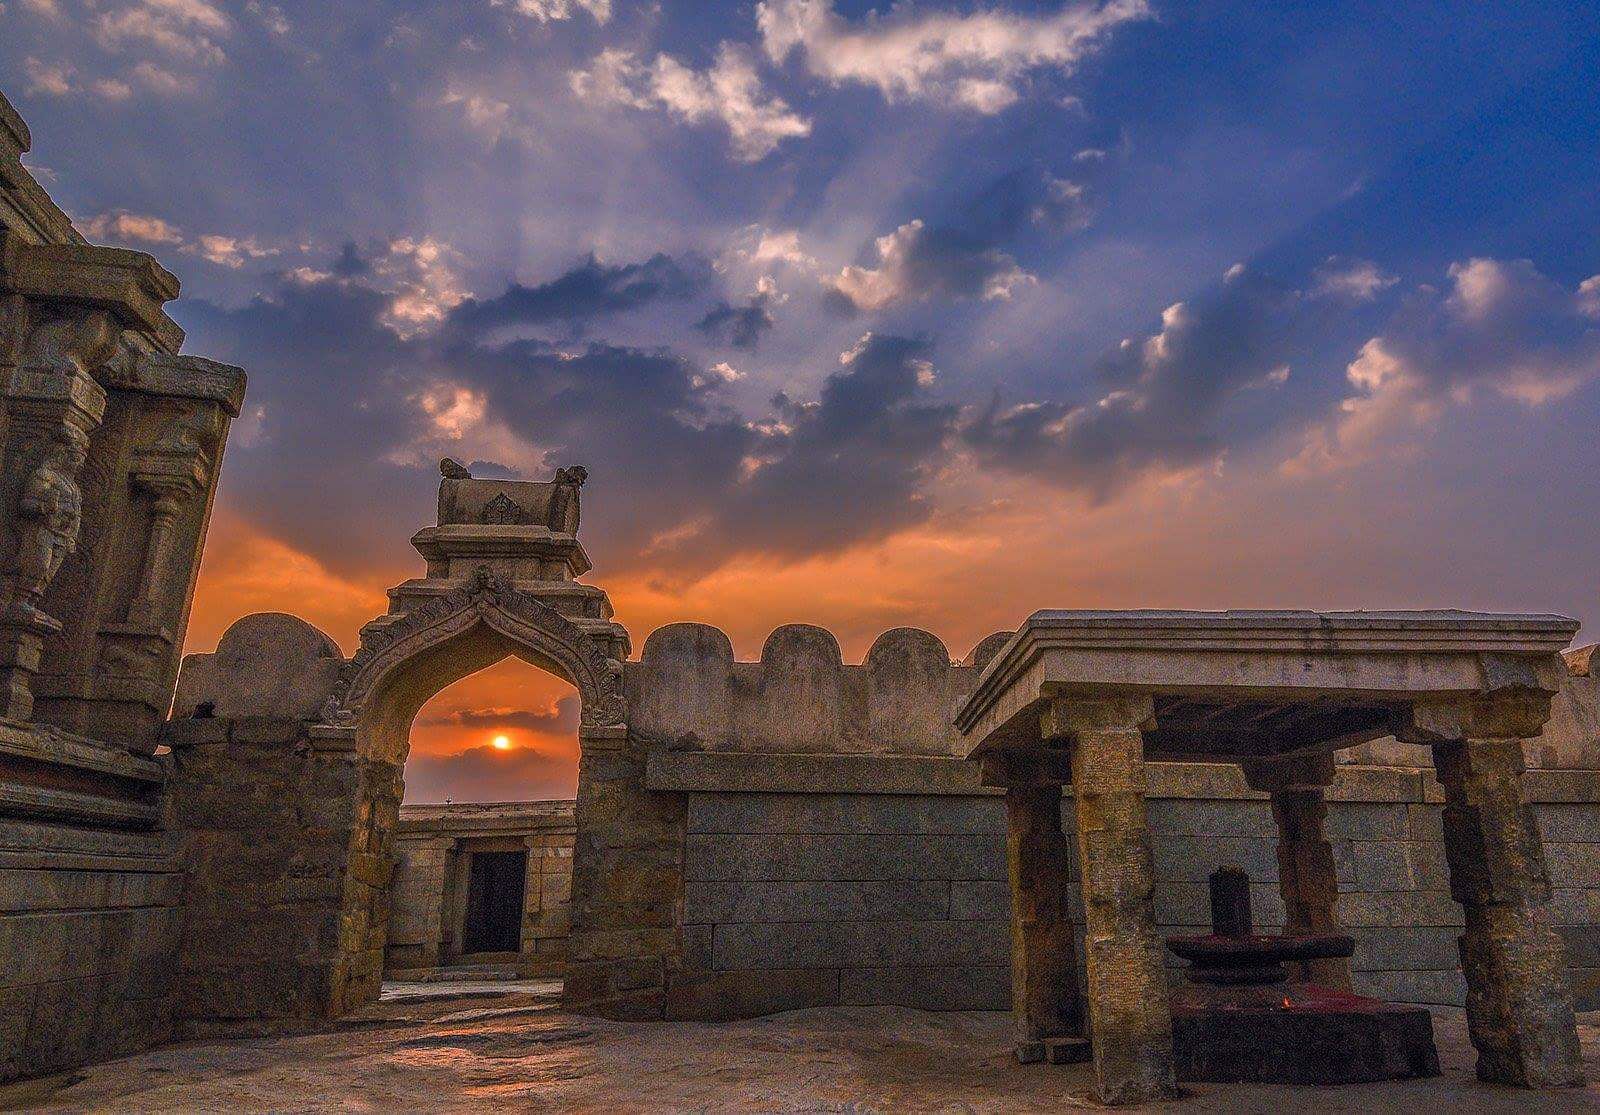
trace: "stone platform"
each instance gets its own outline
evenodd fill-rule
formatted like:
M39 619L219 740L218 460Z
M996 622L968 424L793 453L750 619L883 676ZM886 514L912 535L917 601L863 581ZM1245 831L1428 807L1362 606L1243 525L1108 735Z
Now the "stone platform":
M1422 1007L1388 1003L1332 989L1303 984L1276 984L1228 989L1219 1003L1216 990L1190 986L1173 991L1172 1003L1175 1068L1179 1081L1232 1082L1263 1081L1300 1085L1338 1085L1435 1076L1441 1073L1430 1012Z

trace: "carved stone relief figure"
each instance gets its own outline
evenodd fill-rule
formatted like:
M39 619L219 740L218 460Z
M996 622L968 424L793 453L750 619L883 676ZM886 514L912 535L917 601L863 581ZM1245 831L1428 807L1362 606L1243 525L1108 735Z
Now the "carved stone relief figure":
M64 374L88 374L105 363L116 351L121 331L110 313L102 309L83 314L72 314L44 321L34 328L29 338L26 352L21 363L28 367L58 371Z
M76 550L82 515L82 497L76 479L88 451L88 436L75 426L65 425L58 428L49 449L28 477L18 504L20 528L10 600L26 612L36 612L38 604L67 555Z
M550 502L549 529L556 532L576 534L579 524L579 489L587 478L587 469L580 465L557 469L554 480L554 487Z

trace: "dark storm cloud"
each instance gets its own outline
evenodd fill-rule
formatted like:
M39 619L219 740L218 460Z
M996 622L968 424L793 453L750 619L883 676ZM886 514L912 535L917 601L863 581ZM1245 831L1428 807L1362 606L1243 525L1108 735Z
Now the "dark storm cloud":
M1281 394L1319 316L1296 290L1242 268L1233 269L1219 289L1189 303L1176 303L1163 312L1160 330L1143 338L1128 338L1100 360L1098 392L1083 402L1047 400L1003 408L998 397L963 429L964 441L986 462L1104 496L1148 469L1182 468L1212 458L1231 445L1292 419L1298 411Z
M874 241L864 263L849 266L823 280L825 304L836 311L847 314L882 310L898 303L943 299L1008 299L1016 288L1033 280L1010 255L965 230L943 226L929 226L921 220L912 220Z
M756 349L762 334L774 327L775 321L770 309L772 296L769 290L760 290L744 304L737 306L723 300L696 323L696 328L714 338L725 338L732 346L742 349Z
M226 500L268 533L346 574L407 560L402 541L431 516L436 460L442 455L510 461L527 478L543 477L559 464L584 463L592 473L584 508L584 531L592 551L619 565L646 559L690 572L708 570L740 552L820 553L884 535L927 514L918 487L955 425L955 408L929 405L921 398L932 375L923 342L890 337L866 337L810 403L780 395L772 420L750 422L723 404L721 380L678 352L591 342L575 349L527 339L495 344L449 329L402 338L382 323L389 299L364 281L286 277L275 292L236 309L188 302L182 315L195 349L248 368L251 378L246 414L234 438L224 479ZM515 437L524 456L483 442Z
M592 255L557 279L532 287L512 283L503 294L487 300L467 299L452 311L449 324L458 329L489 330L504 326L583 322L594 317L637 309L655 301L688 299L708 289L713 271L705 258L691 254L679 259L660 252L641 263L605 265Z
M843 368L826 379L817 402L801 403L781 393L773 400L779 419L760 448L761 467L727 494L710 529L685 547L690 551L736 546L741 537L759 538L763 551L799 555L833 551L862 540L881 537L925 519L930 512L921 490L927 474L938 466L957 420L957 407L929 403L925 397L933 375L928 341L869 333L843 358Z

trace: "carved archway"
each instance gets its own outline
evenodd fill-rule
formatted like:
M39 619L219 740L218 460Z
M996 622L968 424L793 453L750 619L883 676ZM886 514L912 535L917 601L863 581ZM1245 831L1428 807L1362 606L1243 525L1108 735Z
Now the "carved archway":
M390 871L412 720L429 699L456 681L508 657L516 657L572 683L580 696L580 751L588 738L625 733L621 663L605 654L605 643L526 591L515 588L481 567L466 584L419 604L389 623L368 625L358 652L346 665L322 716L329 727L353 734L358 759L357 818L350 845L333 1013L339 1013L378 997L388 928Z

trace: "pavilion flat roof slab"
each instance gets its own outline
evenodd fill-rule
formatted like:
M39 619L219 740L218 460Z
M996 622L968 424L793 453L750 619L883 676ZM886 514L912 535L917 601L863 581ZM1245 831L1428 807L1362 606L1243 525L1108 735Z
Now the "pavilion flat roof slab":
M1109 611L1047 610L1034 613L985 667L974 690L957 711L955 721L974 754L992 748L1037 745L1041 706L1054 696L1126 693L1185 696L1216 703L1267 701L1402 705L1418 698L1480 692L1514 686L1555 691L1565 667L1559 655L1579 628L1577 621L1559 615L1483 613L1451 610L1314 612L1293 610L1181 611L1149 610Z

